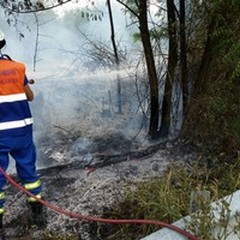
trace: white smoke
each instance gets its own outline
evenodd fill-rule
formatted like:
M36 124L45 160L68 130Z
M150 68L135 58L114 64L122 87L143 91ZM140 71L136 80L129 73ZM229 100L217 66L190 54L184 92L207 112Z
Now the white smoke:
M43 140L47 146L52 141L56 143L60 141L54 134L59 131L65 134L66 139L72 139L77 138L90 139L115 132L121 132L128 138L133 138L141 131L143 114L148 108L146 103L147 99L143 99L140 108L135 82L137 73L135 69L123 69L119 71L96 69L90 72L85 68L80 55L85 54L81 50L87 40L80 34L79 29L92 39L106 41L111 49L111 39L110 25L106 6L98 1L99 5L95 6L103 15L101 21L88 21L80 15L72 14L73 9L59 9L57 13L49 12L37 14L37 18L39 25L39 32L37 33L36 19L33 14L29 14L20 16L17 25L17 29L7 24L4 13L0 14L1 27L6 36L7 46L3 52L8 54L15 60L26 63L28 77L35 79L35 84L31 86L35 94L35 100L30 103L34 119L34 134L38 151L41 150L40 157L45 151L41 146ZM127 24L131 22L122 12L121 7L113 0L113 16L115 24L115 36L126 50L130 59L138 54L132 46L131 35L136 29L127 28ZM118 114L117 78L121 78L122 90L122 102L123 114ZM51 163L40 160L39 166L44 166ZM62 157L65 161L68 157L61 153L58 157ZM37 50L36 52L36 39L38 35ZM34 61L34 53L38 54ZM134 43L135 49L139 45ZM78 143L85 142L78 139ZM34 62L36 70L34 71Z

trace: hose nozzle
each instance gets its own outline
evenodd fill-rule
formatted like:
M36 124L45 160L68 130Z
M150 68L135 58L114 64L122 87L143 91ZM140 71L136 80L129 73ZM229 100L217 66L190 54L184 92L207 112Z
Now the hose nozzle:
M30 84L34 84L36 82L32 79L31 79L27 82Z

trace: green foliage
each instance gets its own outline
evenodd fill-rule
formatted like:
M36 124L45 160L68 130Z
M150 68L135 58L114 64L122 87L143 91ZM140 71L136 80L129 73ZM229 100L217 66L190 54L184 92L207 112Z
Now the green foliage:
M81 17L89 21L102 21L102 19L104 15L102 11L96 11L95 9L95 11L88 9L84 10L81 10Z
M141 36L139 32L135 32L132 36L133 42L136 42L141 41Z
M27 0L17 1L13 0L10 0L6 1L2 1L0 2L0 6L4 8L6 11L11 12L20 13L33 12L45 10L60 6L71 1L72 0L62 0L44 1L45 0L39 1Z
M231 80L237 80L240 76L240 41L236 39L235 41L230 47L228 51L224 57L223 60L224 63L229 65L230 67L231 65L232 71L231 76Z
M128 7L127 8L125 7L124 6L123 10L126 15L126 13L131 14L129 15L133 18L137 17L135 16L138 15L139 12L138 5L137 5L135 0L122 0L124 1L120 0L122 1L118 0L120 1L116 0L119 2L125 4L123 5Z
M207 5L209 11L205 11L205 17L207 24L211 30L209 33L210 43L207 51L204 55L205 59L201 59L201 51L195 53L195 59L199 59L198 64L195 60L195 64L199 65L203 62L207 61L206 56L210 59L211 66L203 78L201 74L197 75L196 79L202 77L201 79L203 88L198 95L193 97L183 131L184 135L191 139L194 144L208 148L208 150L218 153L225 152L232 154L239 150L240 142L239 126L240 106L240 84L239 80L240 74L240 32L239 28L240 20L238 16L240 9L240 1L224 1L216 0L210 1ZM206 46L204 41L202 49Z
M222 76L215 82L210 85L206 93L194 99L188 117L186 125L182 134L186 134L191 141L196 144L204 150L218 154L222 152L232 155L236 153L239 149L240 143L240 123L240 101L239 92L240 88L238 80L231 80L234 75L230 73L230 79Z
M104 16L103 12L98 9L94 7L92 8L90 8L87 6L83 8L73 8L65 11L63 16L61 18L63 22L65 25L74 26L79 26L84 23L91 21L102 21L102 20Z
M151 40L156 42L157 43L161 41L162 39L166 39L167 38L166 31L162 30L164 29L156 28L154 28L150 30L150 34ZM133 40L133 42L136 42L141 41L141 36L139 32L135 32L132 36Z
M215 55L221 60L222 58L222 64L226 65L227 69L225 70L233 72L230 78L236 79L239 75L240 67L239 68L240 60L239 62L240 56L240 43L239 39L240 35L239 26L240 22L238 17L236 16L240 9L240 5L239 1L230 1L229 0L227 4L223 4L222 1L218 1L217 0L218 4L215 8L215 13L213 13L213 17L216 17L216 26L214 31L211 36L212 40L215 44L215 52L219 53Z
M160 41L160 40L165 38L166 40L168 36L167 37L167 33L164 29L158 28L154 28L150 30L150 33L151 39L156 41L156 42Z

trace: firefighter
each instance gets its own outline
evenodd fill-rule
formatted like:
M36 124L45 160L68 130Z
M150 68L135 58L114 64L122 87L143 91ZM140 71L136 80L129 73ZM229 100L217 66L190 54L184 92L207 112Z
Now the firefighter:
M34 95L29 85L34 80L28 80L28 79L25 73L25 65L19 62L14 61L2 54L1 50L6 44L4 33L0 29L0 165L5 172L7 170L9 163L9 155L15 160L17 174L24 187L38 198L41 198L42 186L41 181L36 172L36 149L33 141L32 130L33 120L30 109L29 102L34 99ZM41 204L30 196L27 201L30 208L31 224L34 224L40 227L44 227L46 223L45 215ZM2 227L3 216L5 211L4 205L5 201L5 194L4 187L6 183L4 176L0 172L0 227Z

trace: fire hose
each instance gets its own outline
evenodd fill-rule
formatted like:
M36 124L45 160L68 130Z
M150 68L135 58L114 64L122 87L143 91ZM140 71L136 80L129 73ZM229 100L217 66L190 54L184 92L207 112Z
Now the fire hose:
M0 166L0 171L3 175L8 181L10 183L24 193L33 198L49 209L57 213L65 215L70 217L73 218L96 222L112 224L146 224L155 225L168 228L186 237L190 240L198 240L197 238L188 232L176 226L159 221L143 219L110 219L94 217L77 213L72 212L65 210L42 199L38 198L33 194L25 189L24 187L20 185L9 176L7 174Z

